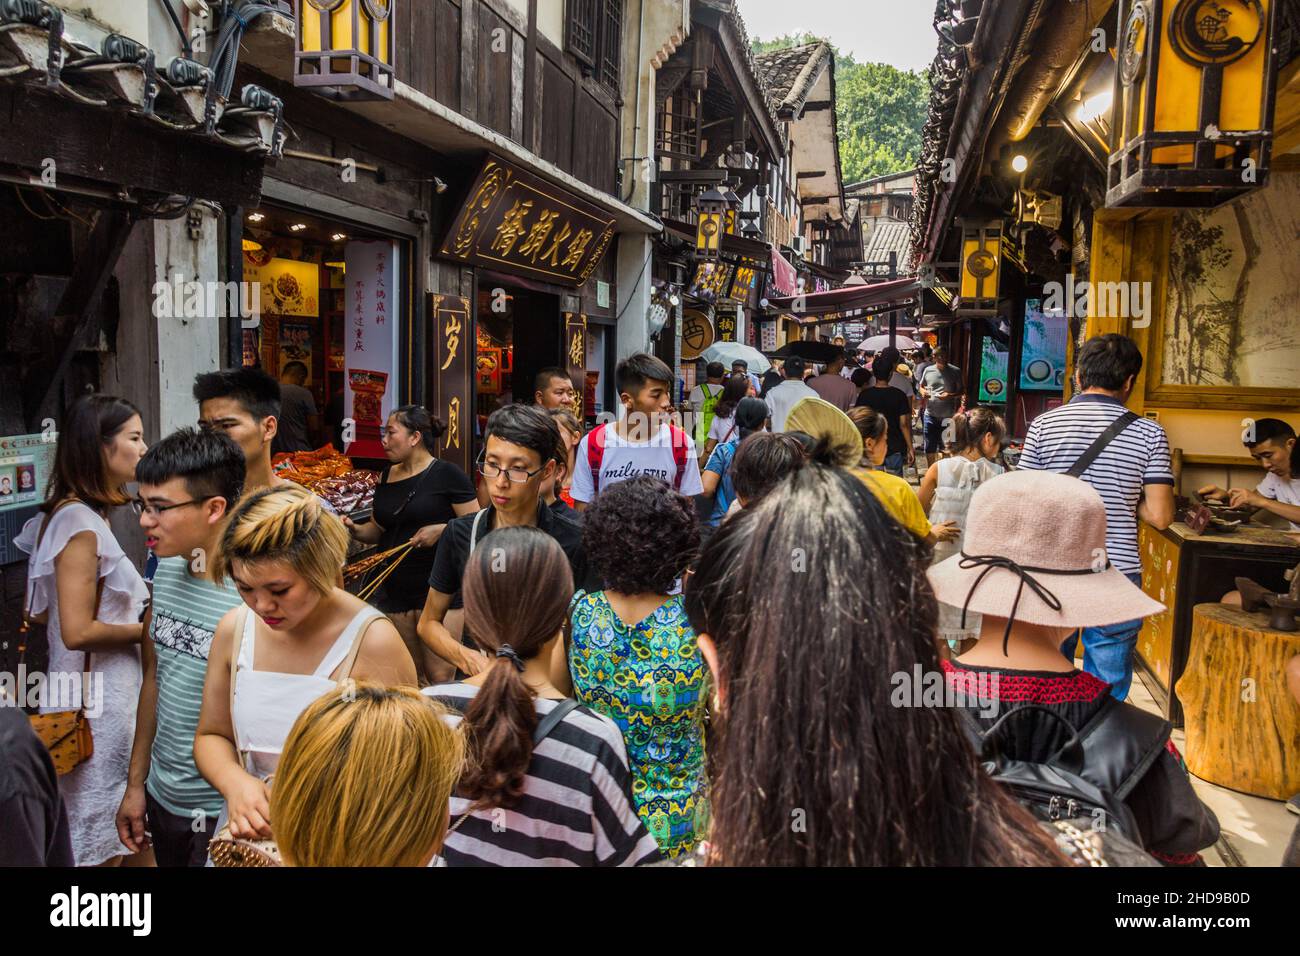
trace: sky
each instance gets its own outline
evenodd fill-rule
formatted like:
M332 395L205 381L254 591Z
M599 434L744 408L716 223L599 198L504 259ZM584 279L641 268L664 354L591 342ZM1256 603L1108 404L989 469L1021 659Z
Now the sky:
M858 62L883 62L906 70L922 70L934 59L938 39L932 27L934 0L739 0L739 8L751 38L768 40L784 34L808 31L828 39L843 52L851 53Z

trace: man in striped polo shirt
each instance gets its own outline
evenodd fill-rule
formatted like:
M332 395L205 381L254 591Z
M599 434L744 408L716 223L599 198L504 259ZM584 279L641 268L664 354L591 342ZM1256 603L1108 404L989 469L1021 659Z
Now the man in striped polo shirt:
M1161 531L1172 523L1175 511L1170 449L1165 431L1157 422L1139 417L1110 439L1078 477L1093 487L1104 501L1107 520L1106 546L1108 561L1140 586L1142 569L1138 546L1138 518ZM1040 415L1030 426L1019 466L1025 469L1068 473L1127 410L1125 406L1144 362L1136 343L1122 335L1108 334L1089 339L1075 356L1077 393L1069 403ZM1113 697L1125 700L1132 680L1133 654L1141 624L1140 620L1104 627L1083 629L1084 670L1111 684ZM1077 633L1066 641L1062 651L1072 661L1078 641ZM1044 502L1045 529L1050 527L1050 502Z
M127 787L117 818L119 838L134 853L152 843L158 866L203 866L223 801L221 795L202 778L194 762L193 745L201 705L208 655L216 626L224 614L242 601L231 581L219 587L207 576L207 565L217 549L222 523L239 498L245 477L245 456L236 443L223 432L182 428L150 448L137 467L140 497L134 502L147 543L159 559L153 582L152 603L144 626L151 639L142 643L143 678Z

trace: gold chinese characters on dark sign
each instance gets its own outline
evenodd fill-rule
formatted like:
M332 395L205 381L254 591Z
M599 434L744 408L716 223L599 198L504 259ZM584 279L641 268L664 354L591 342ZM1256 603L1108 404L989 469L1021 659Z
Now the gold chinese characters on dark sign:
M614 221L597 208L519 168L490 156L442 245L441 254L467 262L499 268L571 287L585 283L606 253L614 234Z

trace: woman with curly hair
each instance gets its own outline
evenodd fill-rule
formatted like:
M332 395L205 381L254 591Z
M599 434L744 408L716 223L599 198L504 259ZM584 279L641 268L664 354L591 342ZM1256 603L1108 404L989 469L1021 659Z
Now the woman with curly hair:
M610 486L587 508L584 526L584 543L590 563L605 583L605 590L576 593L571 609L571 638L567 656L576 699L613 719L623 734L631 767L637 812L667 858L690 852L703 834L707 818L704 757L704 729L707 674L676 585L696 555L700 537L693 504L662 481L644 475Z

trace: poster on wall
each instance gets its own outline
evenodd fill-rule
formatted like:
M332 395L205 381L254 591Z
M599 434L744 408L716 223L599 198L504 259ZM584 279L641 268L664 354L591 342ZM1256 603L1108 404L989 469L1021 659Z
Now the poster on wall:
M382 458L384 454L380 440L386 414L396 406L396 363L398 318L396 247L392 242L353 240L347 243L345 255L347 281L344 332L347 381L344 417L355 422L354 440L345 447L345 453L355 457Z
M309 387L312 383L312 327L302 323L281 322L279 328L278 373L282 380L287 364L298 362L305 366L308 375L302 385Z
M1007 349L991 337L985 336L983 340L979 396L980 403L1005 403L1006 399L1009 353Z
M1067 321L1063 312L1043 313L1040 299L1027 299L1025 309L1025 318L1019 388L1023 390L1038 390L1059 391L1065 386L1066 349L1068 334Z
M279 258L267 258L264 249L244 252L243 277L246 283L258 282L260 286L262 313L289 316L317 317L319 313L319 268L316 263Z
M35 434L0 437L0 512L38 504L43 498L43 491L52 472L57 435L52 433L48 435Z

